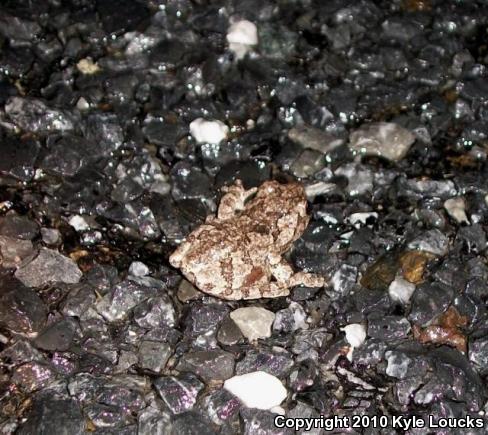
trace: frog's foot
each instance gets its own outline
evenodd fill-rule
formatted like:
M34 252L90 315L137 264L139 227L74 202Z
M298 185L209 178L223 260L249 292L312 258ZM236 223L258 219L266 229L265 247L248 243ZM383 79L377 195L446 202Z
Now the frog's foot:
M221 199L218 209L217 215L218 219L225 220L234 217L237 212L244 210L246 200L257 191L256 187L246 190L244 188L241 180L236 180L232 186L222 188L222 191L226 193Z
M169 260L169 262L172 266L176 268L180 268L182 261L190 247L191 247L189 243L185 241L178 246L178 248L170 255Z
M241 289L241 299L251 299L268 298L272 298L288 296L290 292L287 287L283 287L276 282L267 282L260 285L253 286L249 287L245 287Z
M309 287L321 287L325 285L325 278L319 275L303 272L294 273L292 268L282 257L278 263L274 258L270 259L276 264L271 264L271 270L279 286L287 288L302 285Z
M307 287L311 287L315 288L324 286L326 282L325 278L319 275L311 273L301 272L297 272L289 279L288 284L291 287L302 285Z

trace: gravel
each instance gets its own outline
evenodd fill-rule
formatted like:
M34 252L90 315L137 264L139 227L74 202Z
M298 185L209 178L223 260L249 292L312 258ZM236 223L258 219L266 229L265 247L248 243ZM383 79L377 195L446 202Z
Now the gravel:
M485 427L469 429L471 434L486 433L488 357L487 174L488 109L487 2L482 0L302 1L259 2L252 0L189 1L87 0L34 2L9 0L0 4L0 434L74 434L288 434L294 430L275 427L275 417L362 416L393 416L479 418ZM321 274L328 279L324 288L293 287L288 297L227 302L200 292L167 263L178 243L216 211L224 188L238 179L249 189L270 179L303 182L308 200L309 226L285 256L294 269ZM350 428L347 433L395 433L391 423L386 429ZM414 428L408 433L429 434L436 428ZM443 435L461 430L451 427L436 430Z

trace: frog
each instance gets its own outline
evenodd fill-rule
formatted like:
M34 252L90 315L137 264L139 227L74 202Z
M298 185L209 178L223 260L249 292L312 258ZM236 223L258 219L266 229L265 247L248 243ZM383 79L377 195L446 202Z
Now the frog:
M303 185L298 182L281 183L275 180L264 181L259 187L245 189L241 180L237 179L232 185L222 188L223 194L216 213L208 216L204 223L191 232L169 257L169 263L174 267L180 269L185 278L203 292L224 300L235 300L283 297L289 295L291 288L301 285L316 288L325 286L325 278L321 275L300 271L295 272L284 256L305 230L310 220L307 210L307 199Z

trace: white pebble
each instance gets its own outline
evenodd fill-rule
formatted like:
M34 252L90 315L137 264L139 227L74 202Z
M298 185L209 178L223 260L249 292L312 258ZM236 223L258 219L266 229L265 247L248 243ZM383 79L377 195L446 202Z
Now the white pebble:
M250 51L252 47L258 44L258 33L255 24L247 20L242 20L234 23L230 26L226 37L229 44L229 49L234 52L237 58L239 59L244 57L246 53Z
M129 267L129 273L130 275L140 277L149 275L150 270L149 269L145 264L139 261L133 261Z
M267 410L274 408L280 405L283 400L287 397L287 391L280 380L274 376L262 371L257 371L250 373L233 377L225 381L224 388L238 398L246 407Z
M464 198L460 197L450 198L444 202L444 207L450 216L454 219L459 223L469 223L469 221L465 211L465 203Z
M77 68L82 74L91 75L96 73L100 71L100 68L97 63L94 63L92 59L88 57L89 58L82 59L76 64Z
M374 212L358 212L350 215L346 220L346 221L354 226L354 227L359 229L361 226L365 226L369 218L373 218L375 221L378 217L378 213Z
M78 110L83 111L87 110L90 108L90 104L88 102L84 97L80 97L77 102L76 106Z
M202 118L197 118L190 123L190 133L195 139L199 143L204 143L217 144L226 139L229 131L229 127L222 122L218 120L209 121Z
M76 231L80 232L88 230L90 227L89 225L83 217L79 215L75 215L70 218L68 222Z
M346 337L345 337L347 341L353 348L361 346L364 342L366 338L366 328L361 324L349 324L342 328L341 327L341 331L345 332Z
M414 284L410 282L399 276L397 276L391 283L388 289L389 295L393 301L396 301L404 304L408 303L412 296L416 288Z
M271 327L275 319L275 314L272 312L261 307L244 307L234 310L230 315L231 319L235 322L245 337L250 341L254 341L260 338L266 338L271 336Z

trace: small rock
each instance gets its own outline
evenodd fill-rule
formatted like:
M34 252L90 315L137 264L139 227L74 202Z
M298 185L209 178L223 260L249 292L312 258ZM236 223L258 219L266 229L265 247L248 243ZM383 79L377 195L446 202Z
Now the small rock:
M444 344L455 347L461 352L466 353L467 347L467 338L463 331L466 327L468 323L468 318L459 314L459 313L452 305L448 310L432 321L429 325L424 328L421 328L414 324L413 332L414 338L423 344L428 343L432 343L436 345L442 345Z
M239 328L236 324L230 317L226 317L222 322L218 332L217 337L218 342L224 345L230 346L238 343L242 339L244 338Z
M121 350L119 356L118 360L117 365L114 369L115 373L126 373L128 369L137 364L138 362L138 358L137 354L131 351Z
M207 337L210 335L216 334L218 328L223 319L228 316L228 307L221 304L204 304L197 302L190 305L190 310L187 319L187 324L185 330L185 334L195 338L196 337Z
M197 143L204 143L219 144L222 140L226 139L229 132L229 128L221 121L217 120L210 121L202 118L198 118L191 122L189 127L191 135L193 136Z
M407 336L411 329L410 322L405 318L401 316L389 315L379 315L374 313L368 317L368 336L384 341L403 339Z
M90 104L84 97L80 97L77 102L76 107L78 110L83 111L87 111L89 108L90 110Z
M488 338L484 337L476 340L470 343L469 350L469 357L470 361L471 361L485 371L488 366Z
M349 138L351 150L360 154L370 156L379 156L394 161L398 161L404 158L411 146L415 142L415 137L411 132L396 124L384 122L378 122L364 125L351 133Z
M172 302L168 295L163 295L150 298L142 302L142 303L135 307L133 317L134 321L141 327L149 329L163 327L173 327L175 323L175 310Z
M364 342L366 338L366 328L361 324L350 324L340 329L345 332L346 339L349 344L353 347L357 347L361 346Z
M440 212L440 210L432 210L427 208L415 209L415 217L420 221L430 227L441 229L445 228L446 224L446 219L443 213Z
M283 400L287 397L287 391L279 379L269 374L262 371L258 371L233 377L225 381L224 388L234 395L246 406L250 408L256 408L264 410L268 410L276 406L279 406Z
M228 391L225 389L219 389L206 396L203 400L203 406L206 410L208 415L214 423L220 426L224 424L232 424L235 422L238 426L239 422L239 410L244 407L239 400Z
M86 231L90 229L90 225L87 222L83 217L79 215L75 215L70 218L68 222L70 226L72 226L77 232L81 232Z
M36 333L43 328L47 315L47 309L40 297L32 289L25 287L21 282L8 275L6 276L0 276L0 326L9 329L18 333Z
M455 244L463 246L468 252L472 252L478 254L482 252L486 249L487 245L487 241L486 234L482 225L476 223L472 225L460 228L456 236Z
M387 351L385 354L386 359L388 364L386 370L386 375L399 379L403 379L406 377L408 369L412 361L409 357L402 353L398 352Z
M452 180L435 180L423 178L418 179L410 179L406 181L400 181L401 184L405 183L405 187L408 195L419 199L421 198L432 197L444 199L447 199L456 195L457 191L456 187Z
M397 276L391 283L388 288L388 292L392 300L403 304L407 304L410 300L415 290L415 284L412 283L399 276Z
M258 44L258 32L255 24L247 20L240 20L231 24L227 32L226 38L229 44L229 49L234 52L237 58L239 59L243 58L248 51L252 50L252 47Z
M307 199L312 200L317 196L326 194L333 191L338 187L333 183L327 183L322 181L318 181L318 182L305 186L305 191Z
M454 219L459 223L464 223L469 224L469 221L465 211L466 204L464 198L460 197L450 198L444 202L444 207L450 216Z
M382 256L368 267L364 273L360 281L361 285L371 290L386 290L395 278L398 267L398 259L393 255L389 254Z
M320 152L324 154L343 144L344 140L336 137L326 132L316 128L305 125L301 125L289 130L288 135L289 139L301 145L302 147L312 149Z
M142 341L139 347L138 362L139 367L150 370L153 372L158 373L163 369L172 353L171 347L168 344L154 341Z
M63 282L69 284L77 283L81 280L82 273L75 262L69 258L64 256L57 251L45 248L42 248L37 257L27 264L21 267L16 271L15 275L24 285L32 287L38 287L51 282Z
M26 216L20 216L14 213L8 213L5 217L0 220L0 235L8 237L20 239L25 240L31 240L35 238L39 231L37 223L31 220Z
M308 325L306 321L307 319L307 315L301 305L295 302L291 302L288 308L281 310L276 313L276 317L273 326L273 331L279 331L289 333L293 332L300 329L307 329Z
M61 237L61 233L57 229L49 228L41 228L41 234L43 242L47 244L48 245L54 245L56 244L60 241Z
M41 349L51 351L64 351L69 348L74 338L77 326L75 321L69 318L65 318L55 323L50 325L43 331L40 334L35 340L35 345Z
M374 212L356 212L358 213L353 213L349 216L347 217L346 222L352 225L356 228L358 229L362 226L368 225L373 223L373 221L376 221L378 217L378 213Z
M423 276L424 271L429 260L435 258L434 255L424 251L419 251L415 250L405 252L400 255L399 262L402 270L402 274L405 279L411 283L416 284L422 282Z
M278 347L274 347L273 350L265 350L249 349L246 353L245 357L236 364L236 374L240 375L256 371L264 371L277 377L282 378L287 375L294 364L293 356L290 352Z
M74 123L70 115L62 111L50 108L41 100L30 98L23 98L15 96L10 98L5 106L5 112L8 116L19 128L28 132L39 133L47 133L57 131L63 132L74 129Z
M374 177L372 172L369 168L353 163L340 166L335 172L336 175L342 175L348 179L348 185L346 189L350 196L359 196L373 191L373 185Z
M416 249L430 253L435 255L442 256L446 255L449 251L449 239L442 232L437 229L433 229L425 232L416 238L408 244L408 249Z
M371 338L360 347L354 351L354 360L356 364L371 366L374 366L384 359L384 354L387 347L386 343L379 340L373 339Z
M130 275L140 277L149 275L150 271L148 267L143 263L139 261L133 261L129 267L129 273Z
M230 313L230 317L237 325L245 337L250 341L254 341L260 338L266 338L271 336L271 327L275 319L275 314L272 312L261 307L243 307L245 308L240 308Z
M356 283L357 279L357 268L353 266L346 264L342 264L339 268L334 274L331 279L331 283L334 290L336 292L340 295L345 296L352 290Z
M315 382L317 378L318 374L318 370L316 366L312 363L305 362L292 370L289 376L289 387L294 391L303 391L307 389L312 386Z
M202 298L203 294L191 283L183 278L178 287L177 296L180 301L184 303L194 300Z
M100 71L100 68L97 63L93 62L94 61L90 58L84 58L86 59L82 59L76 64L78 71L79 71L83 74L88 75L92 75Z
M192 409L197 399L198 394L205 386L193 373L183 373L177 376L167 376L158 378L154 381L154 385L161 398L174 414L179 414Z
M103 298L97 301L96 306L97 311L108 321L112 322L126 318L133 309L142 302L156 295L159 291L154 287L150 286L140 280L151 278L139 278L133 277L132 279L128 279L114 286L109 293L105 294Z
M435 282L431 283L425 283L416 288L412 300L412 306L409 318L412 322L422 326L428 325L433 319L445 311L451 303L454 296L454 291L451 287L440 283Z
M313 175L317 172L324 168L325 164L325 159L322 153L318 151L310 149L304 149L290 167L290 171L298 178L304 178L309 177Z
M184 354L176 368L181 371L190 371L195 373L202 378L206 383L215 380L224 380L229 378L233 375L235 362L232 354L221 350L211 350L209 351L201 351L191 352Z
M5 268L10 268L18 266L21 262L32 254L33 254L34 250L32 242L29 240L25 240L3 236L0 236L0 264Z

